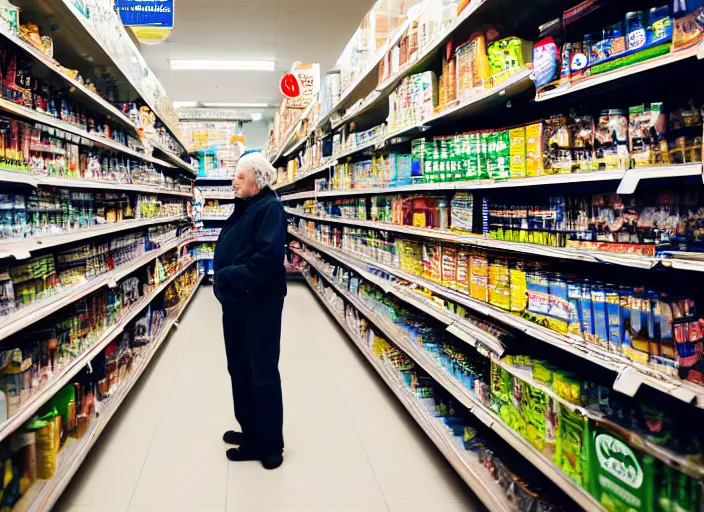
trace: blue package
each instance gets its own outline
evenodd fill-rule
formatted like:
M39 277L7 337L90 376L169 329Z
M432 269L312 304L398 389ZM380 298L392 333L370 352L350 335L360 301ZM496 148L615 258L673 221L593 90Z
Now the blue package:
M550 299L548 315L565 322L569 322L569 302L567 288L567 282L561 274L553 274L549 280L549 301Z
M582 327L581 297L582 291L579 282L572 278L568 281L567 288L567 292L569 304L569 309L568 332L569 333L583 338Z
M590 286L587 282L583 282L581 287L582 293L581 301L582 323L582 331L584 339L593 344L595 331L594 332L593 310Z
M621 347L623 332L623 323L621 309L620 298L618 292L615 288L608 288L606 292L606 303L608 322L608 347L610 352L621 353Z
M599 285L593 285L591 290L594 328L594 340L597 345L602 348L608 350L608 324L606 308L606 294L604 289Z

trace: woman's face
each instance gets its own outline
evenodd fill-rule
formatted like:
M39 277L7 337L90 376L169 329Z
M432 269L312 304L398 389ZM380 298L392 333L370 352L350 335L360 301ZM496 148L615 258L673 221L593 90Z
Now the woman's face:
M237 198L246 199L252 197L259 193L259 190L256 184L253 173L250 170L246 169L237 171L233 183L233 189Z

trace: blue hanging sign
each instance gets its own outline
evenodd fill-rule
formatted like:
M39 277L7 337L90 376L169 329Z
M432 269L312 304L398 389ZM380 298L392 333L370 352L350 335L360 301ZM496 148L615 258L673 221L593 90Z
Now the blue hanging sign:
M135 34L140 42L147 44L157 44L166 39L173 29L174 19L174 0L115 0L115 8L124 26L129 27Z

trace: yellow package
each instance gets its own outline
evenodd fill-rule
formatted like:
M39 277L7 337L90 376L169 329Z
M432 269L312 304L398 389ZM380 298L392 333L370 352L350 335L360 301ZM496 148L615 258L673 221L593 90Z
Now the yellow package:
M442 252L442 285L449 288L455 289L457 285L457 275L458 253L456 249L447 247L443 247Z
M514 312L523 312L527 306L527 282L525 269L522 261L512 261L510 267L510 286L511 290L510 295L510 310Z
M542 123L536 123L526 127L526 174L528 177L544 175L544 170L542 158L542 133L543 127Z
M469 275L470 255L468 251L459 250L457 256L457 271L455 285L455 289L464 293L469 294Z
M510 277L508 264L507 260L499 259L493 259L489 266L488 297L489 303L502 309L510 310Z
M509 130L510 144L510 177L515 178L526 177L526 127L520 127Z
M485 254L473 253L470 257L470 295L475 298L484 302L488 302L488 260Z

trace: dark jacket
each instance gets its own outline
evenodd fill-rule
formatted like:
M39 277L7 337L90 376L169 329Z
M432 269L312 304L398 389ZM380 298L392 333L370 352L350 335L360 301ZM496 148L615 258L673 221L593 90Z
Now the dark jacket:
M287 224L284 210L276 195L270 188L266 187L256 196L247 200L236 199L234 212L225 223L217 243L214 258L215 281L214 286L215 295L222 304L235 306L258 297L273 296L285 296L287 291L284 262Z

